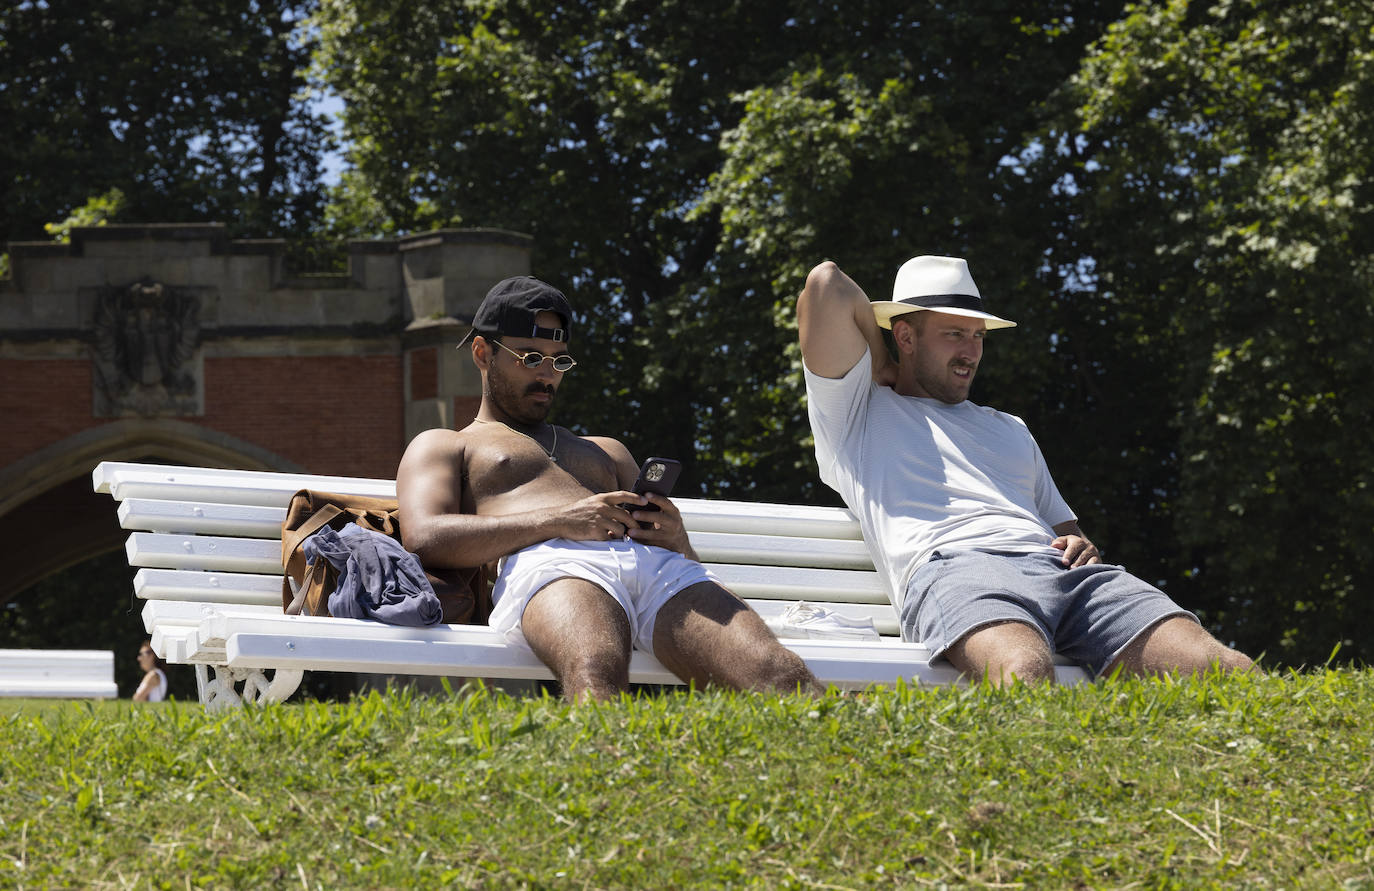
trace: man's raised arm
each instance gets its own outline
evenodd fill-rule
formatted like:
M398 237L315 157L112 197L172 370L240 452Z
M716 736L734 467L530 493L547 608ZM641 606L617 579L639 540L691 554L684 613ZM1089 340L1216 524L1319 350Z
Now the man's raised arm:
M869 301L863 290L832 261L825 261L811 270L797 304L800 344L806 367L814 374L828 378L842 378L861 358L866 346L871 352L874 379L882 383L892 383L887 378L895 378L895 363L891 362Z

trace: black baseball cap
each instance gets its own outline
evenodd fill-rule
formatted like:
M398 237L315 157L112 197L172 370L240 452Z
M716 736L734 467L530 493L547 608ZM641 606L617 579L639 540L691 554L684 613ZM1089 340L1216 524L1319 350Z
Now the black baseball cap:
M570 337L571 310L570 305L563 293L549 284L530 276L518 276L502 280L490 289L478 309L472 321L473 330L480 334L495 334L519 337L541 338L566 343ZM552 312L560 316L560 328L540 327L536 322L537 314L545 311Z

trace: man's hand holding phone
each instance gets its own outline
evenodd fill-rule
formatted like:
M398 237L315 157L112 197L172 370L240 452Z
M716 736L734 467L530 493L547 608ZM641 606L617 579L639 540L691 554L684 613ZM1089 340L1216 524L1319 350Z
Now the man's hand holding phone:
M647 496L652 495L662 496L665 502L673 487L681 471L681 463L675 459L651 457L643 463L631 490L636 494ZM662 508L651 500L645 505L625 504L621 506L630 511L658 511ZM656 525L651 522L641 521L640 528L651 529Z
M677 551L689 556L694 556L678 509L668 498L681 470L681 463L674 459L651 457L644 462L631 490L647 499L646 505L621 505L633 514L638 511L638 528L631 528L627 534L636 541ZM654 513L653 519L644 518L644 513Z

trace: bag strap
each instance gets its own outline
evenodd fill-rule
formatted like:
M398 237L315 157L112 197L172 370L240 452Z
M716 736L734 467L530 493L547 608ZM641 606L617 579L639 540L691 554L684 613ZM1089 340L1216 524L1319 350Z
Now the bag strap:
M283 580L291 585L292 599L282 612L289 615L314 615L327 614L327 610L322 610L319 602L311 603L309 599L312 591L319 591L326 576L329 566L327 561L321 558L308 565L300 585L296 586L288 574Z
M291 595L290 601L284 604L283 613L291 615L299 615L305 598L308 587L315 569L313 565L308 567L302 581L299 585L286 573L283 578L283 589L289 588Z
M300 547L304 540L329 523L344 511L336 505L332 504L323 504L301 526L296 529L283 533L283 564Z

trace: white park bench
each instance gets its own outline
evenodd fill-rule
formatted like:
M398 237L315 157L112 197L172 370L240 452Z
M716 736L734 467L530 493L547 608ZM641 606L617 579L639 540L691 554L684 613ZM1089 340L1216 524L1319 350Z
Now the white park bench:
M355 619L283 615L281 604L280 528L289 498L302 487L344 494L395 497L394 481L159 465L103 462L93 472L94 489L116 499L121 526L131 532L125 547L130 565L137 568L134 593L144 601L143 619L156 653L169 663L195 665L199 698L210 709L252 701L280 701L294 693L305 670L499 679L552 679L550 671L528 651L509 647L486 626L444 624L417 629ZM850 512L837 508L675 497L699 558L731 589L767 619L776 618L797 601L807 601L852 618L871 619L881 638L863 641L783 638L823 683L850 690L897 682L943 684L957 682L959 673L941 659L932 664L925 646L900 641L897 620ZM635 651L630 662L631 683L680 684L651 654ZM1060 683L1086 680L1083 670L1064 663L1056 668Z
M0 697L35 698L117 698L118 691L114 676L114 652L107 650L76 650L0 649Z

